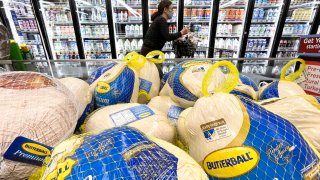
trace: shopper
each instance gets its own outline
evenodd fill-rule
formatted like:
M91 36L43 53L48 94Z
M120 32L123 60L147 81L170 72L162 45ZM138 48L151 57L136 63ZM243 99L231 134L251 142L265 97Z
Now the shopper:
M167 20L172 18L173 14L173 11L172 2L168 0L163 0L159 3L158 7L158 11L153 14L152 15L151 20L153 21L146 34L144 40L143 45L141 49L141 54L145 56L146 55L151 51L156 50L162 50L163 46L165 45L166 41L171 41L176 39L188 33L190 29L184 28L179 32L175 33L169 33L169 29L168 25ZM162 65L157 64L157 68L158 68L160 74L160 78L162 78L163 73L162 72Z

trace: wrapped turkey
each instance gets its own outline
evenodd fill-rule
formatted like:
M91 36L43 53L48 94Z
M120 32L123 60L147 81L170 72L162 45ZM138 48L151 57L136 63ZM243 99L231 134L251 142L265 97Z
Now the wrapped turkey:
M73 94L61 83L57 79L53 79L40 73L30 72L6 72L0 74L0 112L1 116L0 127L0 179L26 179L35 169L37 165L41 165L45 156L50 154L50 147L54 146L71 135L74 131L79 114L79 106L76 101Z
M162 89L166 83L168 79L171 72L171 71L167 73L163 75L163 76L160 82L160 93Z
M137 62L135 58L134 59L131 52L125 57L124 61L113 66L105 72L97 79L90 85L91 90L94 94L94 99L95 105L97 108L120 103L127 103L131 102L132 103L137 102L138 99L139 81L138 75L134 67L141 68L141 62Z
M305 64L304 60L300 59L294 59L286 64L281 73L280 81L275 81L267 85L263 86L261 90L259 90L259 98L260 100L264 100L272 98L281 98L298 95L306 95L305 91L296 83L292 81L298 78L303 71L305 67ZM294 63L299 62L301 63L300 67L298 71L292 74L286 76L287 71Z
M158 70L155 64L156 63L162 63L164 59L164 54L160 51L152 51L146 55L143 67L142 68L137 70L137 71L139 75L140 84L139 89L139 93L138 102L144 104L145 104L150 101L150 99L158 95L159 94L160 82L160 78ZM138 55L137 58L145 58L141 55ZM155 56L159 56L160 59L155 58Z
M91 74L87 80L88 84L90 85L95 81L103 74L110 69L116 65L118 63L111 61L113 62L111 62L106 65L99 67L98 69L91 73Z
M79 111L78 116L78 122L76 128L76 130L81 126L88 115L93 111L94 105L92 98L92 94L90 90L90 87L88 83L80 79L71 77L66 77L68 78L63 78L58 80L63 84L70 90L77 102Z
M202 80L205 74L209 68L212 64L208 61L186 61L181 63L174 67L168 78L167 82L160 93L160 96L169 95L174 101L179 103L183 107L185 108L193 106L193 105L198 98L202 96L201 88ZM210 88L211 89L215 88L215 84L219 84L220 82L224 81L224 75L220 69L216 69L217 73L216 79L211 83Z
M194 159L202 165L207 174L213 178L219 178L260 179L319 179L320 156L313 146L302 136L295 126L285 119L265 109L247 98L236 96L221 92L216 92L211 97L206 87L204 89L204 97L198 99L194 106L186 117L184 125L189 153ZM231 62L228 66L232 75L237 78L236 67ZM208 85L208 82L203 83Z
M244 75L240 74L240 81L234 89L234 90L231 91L230 94L238 95L244 97L246 97L253 100L257 100L257 91L259 90L257 86L254 82L253 80L252 80L248 77Z
M86 132L107 129L112 129L110 128L126 125L136 128L148 135L151 135L169 142L173 142L176 134L175 129L173 123L168 120L165 114L153 108L148 107L147 105L143 105L136 103L130 103L128 104L121 104L108 106L97 110L88 117L83 127L83 131Z
M152 98L150 102L149 101L148 106L156 109L167 115L167 118L170 120L176 125L177 122L180 114L184 109L180 105L176 103L168 96L157 96L153 98Z
M136 129L127 127L118 127L98 133L90 133L72 137L58 145L54 150L48 163L45 164L45 169L40 179L62 179L66 180L77 179L159 179L203 180L208 179L208 177L199 165L188 155L185 152L169 143L152 137L148 137Z
M306 95L304 96L292 96L280 99L272 99L269 101L261 102L260 106L261 105L266 109L288 120L297 127L300 132L313 144L318 151L320 151L320 105L317 101L313 96Z

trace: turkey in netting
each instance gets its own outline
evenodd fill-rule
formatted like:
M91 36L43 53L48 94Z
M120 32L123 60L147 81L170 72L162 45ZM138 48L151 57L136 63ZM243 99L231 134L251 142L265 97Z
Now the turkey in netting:
M207 180L207 176L198 163L193 160L188 154L174 145L153 137L148 137L136 129L127 127L119 127L97 133L88 133L72 137L55 147L52 153L51 159L48 159L44 170L38 179L58 179L62 178L66 180L77 179L108 179L166 179L197 180Z
M56 79L51 78L42 74L33 72L8 72L0 74L0 112L1 116L0 127L0 153L1 157L0 166L0 179L26 179L35 169L37 165L41 165L45 156L51 154L47 146L54 146L71 135L73 134L79 115L79 105L73 94L60 82Z

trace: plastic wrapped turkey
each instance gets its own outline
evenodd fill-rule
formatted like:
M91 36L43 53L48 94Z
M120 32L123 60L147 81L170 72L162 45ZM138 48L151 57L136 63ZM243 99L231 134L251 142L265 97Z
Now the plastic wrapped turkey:
M202 80L205 74L209 68L212 64L211 62L207 61L186 61L181 63L174 67L170 74L166 84L164 86L160 93L160 96L164 96L169 95L174 101L179 103L183 107L185 108L193 106L193 105L198 98L202 96L201 88ZM216 79L210 84L210 89L213 89L213 87L223 81L224 81L224 74L220 69L216 69L217 73Z
M300 132L315 146L318 151L320 151L320 105L317 101L313 96L305 95L304 96L300 95L301 96L292 96L280 99L271 99L260 103L263 107L272 112L288 120L299 129Z
M176 146L156 138L146 136L136 129L127 127L119 127L97 133L90 133L72 137L58 145L53 151L51 157L45 165L43 171L38 179L64 179L66 180L77 179L161 179L202 180L209 179L200 166L187 154Z
M175 137L176 133L173 123L167 119L166 115L159 111L146 105L142 105L137 103L130 103L124 104L113 105L98 109L94 112L87 118L85 123L82 128L83 132L96 131L96 130L111 129L111 128L126 125L136 128L148 135L151 135L169 142L174 142Z
M100 107L121 103L137 102L138 98L139 85L139 81L138 74L135 69L140 69L143 65L143 60L141 63L139 59L133 58L136 53L133 52L126 55L123 62L114 65L114 66L110 65L106 71L90 85L91 90L94 94L94 98L95 106L99 108Z
M138 102L144 104L145 104L150 101L152 97L158 96L160 87L160 78L158 70L155 64L156 63L162 63L164 59L164 54L160 51L152 51L146 55L143 67L141 69L137 69L137 71L139 75L140 84L139 89L139 93ZM145 58L141 55L138 55L137 58Z
M240 77L240 80L236 87L235 85L234 91L233 89L230 93L231 94L238 95L244 97L246 97L253 100L257 100L258 93L257 93L259 89L258 88L257 86L248 76L240 74L239 79Z
M168 96L157 96L153 98L152 98L150 102L149 101L148 106L156 109L167 115L167 118L170 120L176 125L177 122L180 114L184 109L180 105L176 103Z
M280 77L280 81L275 81L267 85L263 86L259 92L259 99L262 100L273 98L281 98L290 96L301 95L306 95L305 91L296 83L292 81L298 78L303 71L305 67L305 61L301 59L294 59L286 64L283 69ZM287 76L286 75L287 70L294 64L297 62L300 62L301 64L298 71L294 73Z
M185 118L184 129L180 130L185 136L187 143L189 154L198 162L202 165L207 174L214 179L223 178L250 179L320 179L319 174L320 156L313 146L302 136L295 126L285 119L265 109L247 98L222 92L229 92L234 88L230 84L236 85L232 81L237 82L238 73L236 67L232 64L228 62L221 62L220 66L228 65L230 73L225 84L215 89L213 96L208 91L208 83L205 79L203 83L204 96L197 101ZM218 65L211 68L218 68Z
M76 130L81 126L88 115L93 111L94 105L92 98L92 94L90 90L90 87L88 83L80 79L71 77L66 77L68 78L63 78L58 80L65 85L72 93L77 102L79 111L78 116L78 122L76 128Z
M79 106L74 98L73 94L61 83L57 79L53 79L40 73L30 72L6 72L0 74L0 112L1 116L0 127L0 179L25 179L36 169L37 165L41 165L44 158L50 154L50 147L54 146L71 135L74 131L78 117L78 110Z
M89 78L87 80L88 84L90 85L97 80L100 76L113 67L118 63L116 62L111 61L110 63L109 61L109 63L105 65L100 67L90 74Z

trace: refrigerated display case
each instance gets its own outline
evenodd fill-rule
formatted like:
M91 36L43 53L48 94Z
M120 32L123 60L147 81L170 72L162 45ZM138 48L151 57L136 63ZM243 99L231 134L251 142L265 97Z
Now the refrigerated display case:
M297 51L299 43L300 36L304 35L308 35L310 30L315 13L316 8L320 1L318 0L292 0L290 4L288 13L280 41L277 53L277 57L297 57Z
M169 33L174 33L178 32L178 22L177 24L178 16L178 12L179 10L177 4L177 0L172 0L173 14L172 18L169 20L167 20L169 29ZM171 41L167 41L169 42L166 42L162 50L164 52L166 59L171 59L175 58L175 54L173 48L173 42ZM148 4L149 10L149 26L150 26L152 22L151 19L152 14L157 11L159 2L161 2L158 0L149 0L149 6Z
M143 42L143 36L142 13L142 7L141 0L112 0L113 26L115 30L115 34L116 50L117 59L121 59L129 52L134 51L139 52L142 46Z
M111 49L109 32L108 25L106 6L106 0L76 0L77 13L80 25L80 30L81 38L86 59L111 59ZM87 61L86 65L87 65L88 74L90 74L96 69L91 67L99 66L100 64L96 62L91 63Z
M242 39L243 35L243 30L247 8L248 0L221 0L219 7L219 12L216 36L215 43L214 57L226 57L230 58L234 57L239 57L240 47L240 43Z
M185 0L184 2L183 17L183 22L184 26L188 26L189 27L191 32L194 32L196 37L198 38L198 42L196 51L194 55L195 58L204 58L208 57L209 45L209 41L211 34L210 28L211 26L211 21L212 23L211 17L213 1L209 0Z
M263 1L257 0L255 2L251 24L248 38L247 43L245 55L246 58L265 58L269 57L271 52L272 46L274 39L280 15L281 10L284 4L282 0L267 0ZM268 61L264 60L258 60L256 61L244 61L243 70L248 73L266 74Z
M49 0L45 1L43 0L39 0L40 9L44 22L45 27L48 38L49 44L49 48L52 53L54 60L66 60L66 62L60 63L56 62L57 74L58 77L71 76L81 76L83 72L74 71L70 70L73 68L80 67L80 63L68 63L67 60L75 59L80 59L79 56L78 50L71 12L70 5L68 0ZM70 72L75 74L67 74Z
M34 13L32 5L30 0L17 0L13 1L3 1L3 7L4 11L9 23L10 29L14 39L19 45L26 44L33 54L34 55L34 59L39 60L46 60L48 56L47 55L42 37L40 32L38 23Z

